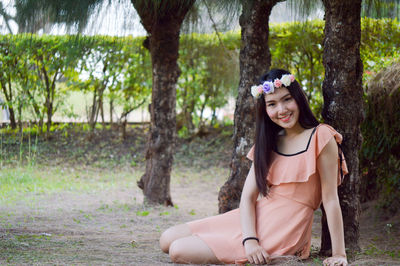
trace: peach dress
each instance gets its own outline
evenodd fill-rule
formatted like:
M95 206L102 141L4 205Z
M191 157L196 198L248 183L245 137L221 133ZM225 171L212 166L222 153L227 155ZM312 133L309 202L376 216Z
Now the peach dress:
M303 259L309 257L311 242L311 229L313 221L313 213L319 206L321 202L321 186L320 179L317 169L317 158L321 151L333 136L339 145L342 140L342 136L330 126L325 124L319 124L312 132L305 150L294 154L282 154L274 151L267 179L270 186L270 191L267 197L263 197L256 202L256 231L262 247L272 256L287 255L296 255ZM221 262L226 263L236 263L240 264L246 262L245 250L242 244L242 237L239 208L226 213L190 222L188 224L193 234L197 236L207 244ZM344 158L340 159L338 154L339 167L341 166L343 175L348 173ZM254 145L246 156L253 161ZM338 171L338 186L341 182L341 171Z

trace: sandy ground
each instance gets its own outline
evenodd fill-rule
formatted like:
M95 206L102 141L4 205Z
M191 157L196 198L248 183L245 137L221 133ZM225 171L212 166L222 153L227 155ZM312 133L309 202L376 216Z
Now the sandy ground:
M168 255L162 253L158 246L158 239L162 231L171 226L180 223L217 214L217 201L218 189L223 183L229 171L225 170L220 177L199 179L181 178L172 182L171 194L176 207L159 207L142 206L143 197L141 190L132 182L128 185L122 183L109 189L84 192L64 192L48 195L33 195L13 203L0 205L0 264L23 265L153 265L171 264ZM361 219L361 243L364 251L353 257L352 265L400 265L400 253L393 257L386 250L393 251L400 250L398 229L399 220L388 220L380 222L372 218L371 209L367 206ZM281 263L278 265L320 265L323 259L317 255L320 228L319 221L320 214L316 211L316 219L314 219L312 257L304 262L294 261ZM384 225L392 223L391 232Z

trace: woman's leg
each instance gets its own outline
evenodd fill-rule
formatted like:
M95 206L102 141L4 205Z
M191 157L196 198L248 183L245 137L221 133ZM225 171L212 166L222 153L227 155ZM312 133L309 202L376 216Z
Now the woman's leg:
M220 264L219 260L217 259L212 251L207 245L204 241L197 237L192 235L192 232L187 224L182 224L170 228L165 231L160 238L160 247L165 253L169 253L170 257L173 262L182 263L186 263L207 264L205 263Z
M169 254L172 261L176 263L205 264L219 264L221 263L216 257L213 252L203 240L196 236L189 236L187 237L181 238L174 241L171 245L169 249Z
M169 253L169 250L171 243L180 238L181 238L193 235L188 225L186 224L179 224L181 225L174 226L170 228L163 232L160 238L160 246L163 252L168 253Z

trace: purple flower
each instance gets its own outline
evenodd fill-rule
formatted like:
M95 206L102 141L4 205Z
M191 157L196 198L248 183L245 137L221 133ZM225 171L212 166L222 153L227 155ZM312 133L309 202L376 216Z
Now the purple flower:
M274 92L274 84L272 82L268 81L267 81L265 82L264 82L262 86L263 86L263 90L265 94L269 94Z

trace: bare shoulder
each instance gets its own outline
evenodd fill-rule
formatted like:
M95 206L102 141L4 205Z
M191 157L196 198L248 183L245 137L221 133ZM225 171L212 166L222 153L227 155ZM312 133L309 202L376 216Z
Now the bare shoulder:
M327 143L324 148L323 148L319 157L327 157L331 158L331 156L336 157L338 156L338 146L336 141L334 137L332 137Z

